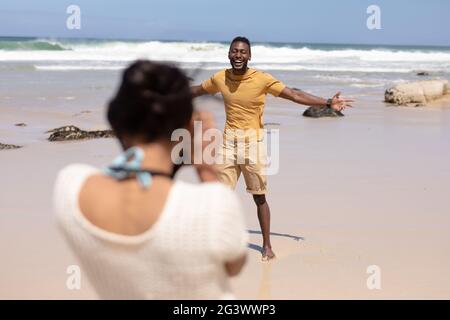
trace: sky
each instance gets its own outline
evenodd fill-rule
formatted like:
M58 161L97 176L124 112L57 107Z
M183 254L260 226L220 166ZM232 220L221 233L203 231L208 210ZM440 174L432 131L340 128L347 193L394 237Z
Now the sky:
M222 1L208 0L125 0L0 0L0 36L10 36L84 38L130 39L173 40L198 41L228 41L236 35L245 35L255 42L296 42L319 43L370 44L406 45L427 45L450 46L450 0L310 0L271 0ZM81 28L77 30L69 30L65 24L69 16L66 12L68 5L79 5L81 12ZM377 5L380 9L380 21L381 29L369 30L366 22L370 15L366 11L369 5Z

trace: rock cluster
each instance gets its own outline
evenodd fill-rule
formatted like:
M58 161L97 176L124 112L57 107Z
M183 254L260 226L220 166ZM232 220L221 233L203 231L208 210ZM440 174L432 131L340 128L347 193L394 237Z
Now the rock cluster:
M67 125L69 126L65 126L46 131L51 134L48 138L49 141L59 141L78 140L89 139L114 137L112 130L104 130L88 131L82 130L77 127L72 125Z
M0 143L0 150L16 149L21 148L21 146L14 145L8 144L6 144Z

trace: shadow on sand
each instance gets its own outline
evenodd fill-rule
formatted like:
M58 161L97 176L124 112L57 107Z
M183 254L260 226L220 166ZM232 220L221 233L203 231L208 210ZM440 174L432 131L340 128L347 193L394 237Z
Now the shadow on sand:
M272 278L271 277L271 273L272 263L262 263L261 266L262 270L261 271L261 275L259 288L256 295L257 299L268 300L272 299L271 288L272 287L271 282ZM271 232L270 235L273 236L290 238L296 241L305 240L304 237L287 234L275 233ZM258 252L262 252L262 247L258 245L252 243L248 243L248 248L252 249ZM261 231L247 230L249 234L260 234L261 236Z
M287 234L284 234L271 232L270 235L272 236L285 237L293 239L295 241L305 240L305 238L304 237ZM262 247L258 245L252 243L248 243L248 248L261 252L262 251ZM261 231L249 230L247 230L249 234L262 234Z

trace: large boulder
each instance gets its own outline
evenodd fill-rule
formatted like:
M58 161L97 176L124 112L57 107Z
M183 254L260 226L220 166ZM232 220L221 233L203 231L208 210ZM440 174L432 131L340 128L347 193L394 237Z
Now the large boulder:
M423 81L399 84L385 91L385 100L386 102L404 106L421 106L425 105L429 102L440 99L450 94L450 83L446 80L429 80Z

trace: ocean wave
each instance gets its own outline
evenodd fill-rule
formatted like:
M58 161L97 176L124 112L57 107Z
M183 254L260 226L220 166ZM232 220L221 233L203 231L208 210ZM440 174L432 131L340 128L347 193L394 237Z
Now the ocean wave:
M131 61L142 58L160 61L168 61L177 63L184 67L200 67L204 69L217 69L229 66L227 55L229 45L217 42L173 42L151 41L86 41L62 40L54 41L42 39L37 39L30 41L8 41L0 39L0 61L7 62L42 62L52 65L64 64L68 66L52 67L53 70L66 69L78 70L82 68L92 70L106 70L119 69ZM450 50L442 49L402 49L378 48L364 49L356 47L334 48L329 48L305 46L294 47L290 46L275 46L268 44L255 44L252 48L252 59L250 66L267 70L302 70L344 72L348 71L361 72L370 72L406 73L421 70L436 72L448 72L450 68ZM46 66L37 66L38 69L45 70Z
M112 66L90 65L38 65L34 67L36 70L45 71L87 71L91 70L100 71L102 70L107 71L121 70L125 68L125 66Z
M400 73L405 74L413 72L415 71L413 69L391 68L378 68L374 67L358 68L346 66L338 67L329 67L311 66L307 67L299 65L259 64L252 64L251 67L257 69L267 71L306 71L329 72L343 73L347 72L364 73ZM94 70L99 71L103 70L108 71L121 70L126 68L127 64L117 65L103 65L81 64L71 65L73 64L57 64L55 65L36 65L33 69L44 71L81 71ZM225 68L229 68L229 65L224 64L222 65L204 66L200 64L182 64L177 65L183 69L193 69L198 68L205 70L217 71ZM345 79L340 79L344 82L350 82Z
M371 83L373 84L367 83L353 83L355 84L350 84L351 87L360 88L373 88L382 87L386 85L384 84L377 84Z
M66 48L60 43L48 40L26 40L20 41L4 40L0 40L0 50L9 51L60 51L71 50L68 48Z
M409 73L414 71L414 68L394 68L390 67L368 66L357 66L337 64L333 66L331 65L295 65L297 64L290 65L282 64L284 65L276 64L255 64L254 67L264 70L275 70L298 71L310 71L333 72L348 72L346 71L365 73Z

